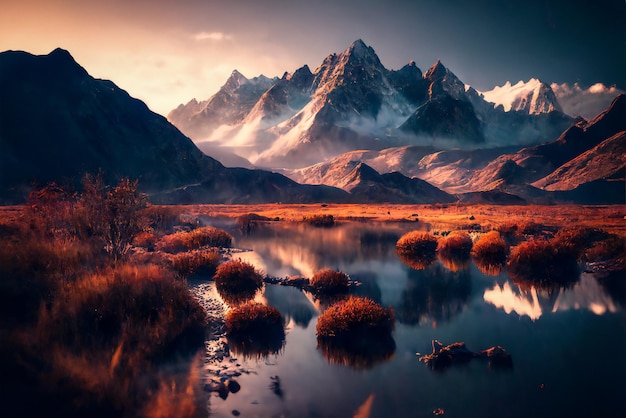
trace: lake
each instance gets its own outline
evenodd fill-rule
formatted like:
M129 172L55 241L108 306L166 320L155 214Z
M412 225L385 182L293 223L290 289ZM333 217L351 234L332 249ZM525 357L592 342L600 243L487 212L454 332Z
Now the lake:
M384 306L392 306L397 317L392 343L384 354L324 352L316 346L316 319L327 304L293 287L266 285L257 299L278 309L287 322L285 345L278 353L259 358L237 358L236 362L249 372L236 378L242 389L224 399L212 395L210 402L211 415L219 417L365 417L430 417L439 415L457 417L626 417L626 319L623 294L612 294L590 274L583 273L571 288L546 290L521 289L507 277L506 270L495 276L485 274L472 262L462 268L449 269L439 259L423 270L415 270L403 263L395 253L395 243L402 234L416 228L417 223L342 223L330 228L316 228L306 224L277 222L262 224L248 235L241 234L232 223L206 218L207 223L229 230L235 237L235 247L253 250L233 255L253 264L265 274L282 277L296 275L311 277L315 271L325 268L339 269L362 283L351 292L370 297ZM470 350L478 351L497 345L504 347L513 359L513 368L495 368L480 359L434 371L418 359L430 352L432 339L447 344L464 341Z

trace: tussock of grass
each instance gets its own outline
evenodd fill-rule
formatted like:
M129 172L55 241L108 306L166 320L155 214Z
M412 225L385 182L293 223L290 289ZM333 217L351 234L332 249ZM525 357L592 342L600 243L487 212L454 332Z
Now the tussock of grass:
M310 280L310 286L314 288L317 292L324 293L338 293L347 291L349 284L348 276L344 272L328 269L324 269L315 273Z
M152 233L144 231L139 233L133 240L132 244L137 247L143 248L149 251L154 251L157 241L158 243L158 238Z
M437 252L441 255L448 256L469 257L473 244L471 237L467 232L461 231L456 231L438 241Z
M226 329L231 349L238 354L247 357L253 357L260 358L277 353L281 350L284 345L285 334L284 331L284 321L280 313L276 308L256 303L248 303L237 307L230 311L226 316Z
M185 353L203 345L206 322L204 310L188 291L185 282L175 279L169 271L153 266L119 265L114 269L92 274L62 288L49 307L41 307L31 355L46 354L38 360L38 367L42 367L46 382L58 391L57 396L69 396L73 403L85 403L87 410L100 413L100 406L107 407L105 415L121 416L123 411L131 415L146 405L152 395L145 390L147 384L159 384L146 378L145 372L170 358L175 353Z
M238 260L232 260L218 266L214 279L215 281L217 290L227 303L232 304L236 304L241 303L253 298L257 292L263 286L263 277L251 264Z
M161 233L166 233L173 230L173 228L181 222L180 217L180 209L175 207L151 205L142 210L142 214L148 221L150 227L153 231Z
M560 230L554 237L552 242L555 247L559 248L561 252L572 252L576 258L580 259L584 258L586 250L593 246L594 243L607 239L610 235L602 229L585 227L583 228L568 228Z
M126 349L134 352L138 350L149 356L162 355L164 349L182 334L192 329L201 330L206 323L204 310L188 291L185 282L178 280L168 271L153 265L141 266L123 265L104 272L91 274L59 290L59 295L49 308L40 312L39 335L51 342L59 342L86 349L113 347L123 338L126 342Z
M594 245L585 252L585 257L588 262L602 262L613 261L622 265L622 270L626 268L626 236L612 235L603 240L595 243Z
M393 310L382 307L369 298L365 298L350 296L350 297L335 304L324 311L318 318L316 329L318 338L337 338L342 339L364 334L368 335L383 334L390 334L394 328L395 316Z
M426 256L430 254L435 254L438 242L437 238L433 235L425 231L412 231L400 237L396 244L396 249L398 253L419 256Z
M490 231L480 237L473 247L472 254L474 257L482 261L488 262L492 264L505 263L508 252L508 246L497 231Z
M565 246L558 243L540 239L532 239L513 248L508 265L508 270L512 279L519 284L525 284L541 286L564 285L570 284L578 280L579 274L576 259L576 252L569 246Z
M396 251L400 259L403 263L416 270L420 270L424 269L430 265L435 261L438 242L437 238L433 235L424 231L412 231L400 237L396 244Z
M469 259L473 244L473 242L469 234L464 231L456 231L445 237L439 239L438 243L437 252L443 265L451 271L456 272L464 269L469 266Z
M171 264L171 268L178 274L183 277L188 277L193 275L210 276L214 275L221 259L220 252L213 248L206 248L204 249L196 250L178 253L176 254L168 254L168 258Z
M312 215L304 218L305 221L311 225L318 227L330 227L335 224L335 220L333 215L327 214L321 215Z
M231 235L220 229L209 226L205 226L189 231L182 231L172 234L164 236L156 245L156 249L166 252L173 253L203 248L204 247L231 247L233 239Z

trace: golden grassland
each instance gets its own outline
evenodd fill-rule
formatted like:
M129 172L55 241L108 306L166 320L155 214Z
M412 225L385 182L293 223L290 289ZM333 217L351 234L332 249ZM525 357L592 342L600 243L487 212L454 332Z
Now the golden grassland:
M507 223L527 224L536 223L553 226L584 227L600 228L613 233L626 233L626 205L522 205L518 206L443 204L425 205L359 204L270 204L245 205L200 204L192 205L169 206L173 211L184 213L194 216L203 216L236 218L252 213L271 219L290 222L299 222L317 215L332 215L336 221L354 220L359 221L397 222L418 220L430 224L432 230L449 230L468 229L472 226L479 225L485 230L495 229ZM0 221L19 218L23 206L0 206Z
M290 222L299 222L317 215L332 215L336 221L381 221L385 222L418 221L430 224L432 230L447 230L468 229L472 226L479 225L485 230L495 229L509 221L520 224L537 223L553 226L584 227L602 228L609 232L618 233L626 233L626 205L556 205L552 206L530 205L516 206L443 204L426 205L356 204L271 204L247 205L206 205L177 206L179 210L194 216L228 217L235 218L252 213L272 219ZM6 207L0 210L10 215L14 208Z

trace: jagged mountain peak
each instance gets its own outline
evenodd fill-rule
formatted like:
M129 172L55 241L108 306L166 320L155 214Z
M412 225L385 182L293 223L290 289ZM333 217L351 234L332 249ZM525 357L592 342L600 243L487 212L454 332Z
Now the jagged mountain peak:
M362 39L358 39L352 43L346 51L353 55L361 56L371 54L375 54L374 50L370 46L366 45Z
M429 68L423 78L429 79L431 81L435 81L441 79L446 76L449 72L447 68L442 64L440 60L436 60L438 61L430 68Z
M233 91L245 84L249 81L247 78L236 69L234 69L226 82L222 88L223 90Z

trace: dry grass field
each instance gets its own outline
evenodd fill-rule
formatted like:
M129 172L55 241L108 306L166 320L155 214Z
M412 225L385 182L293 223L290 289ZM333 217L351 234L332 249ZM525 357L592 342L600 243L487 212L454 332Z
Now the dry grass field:
M626 233L626 205L585 206L581 205L540 206L534 205L517 206L436 204L432 205L398 205L382 204L372 205L350 204L265 204L261 205L194 205L177 207L183 212L197 216L201 215L234 218L251 213L282 221L295 222L317 215L333 215L335 220L372 221L419 221L430 225L430 230L441 231L463 229L470 229L474 226L480 226L482 230L496 229L508 223L523 225L532 223L558 227L590 227L601 228L612 233Z

